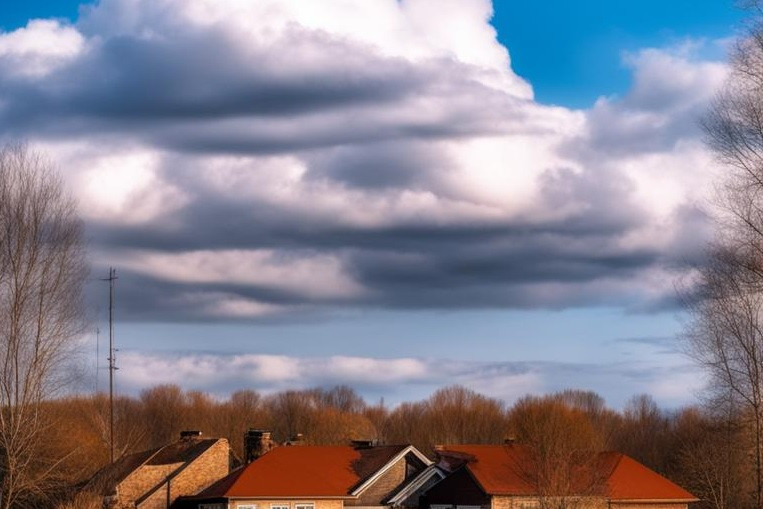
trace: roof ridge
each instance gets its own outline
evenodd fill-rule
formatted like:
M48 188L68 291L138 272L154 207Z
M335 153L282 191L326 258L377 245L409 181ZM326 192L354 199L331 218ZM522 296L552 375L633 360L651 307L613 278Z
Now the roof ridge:
M150 455L134 469L131 473L133 473L138 469L144 466L166 448L172 444L166 444L162 446L161 446L155 450L153 454Z
M421 460L424 455L411 444L401 444L397 445L374 446L369 449L382 447L394 450L394 455L388 458L387 461L374 471L364 477L359 479L355 484L348 489L348 494L357 495L361 493L367 488L366 484L372 481L377 477L385 472L397 462L404 459L408 454L412 453ZM426 466L430 466L423 461Z
M614 465L609 474L608 478L611 477L611 476L620 464L625 456L627 456L623 453L618 451L613 451L616 456L617 456L617 460L615 461Z

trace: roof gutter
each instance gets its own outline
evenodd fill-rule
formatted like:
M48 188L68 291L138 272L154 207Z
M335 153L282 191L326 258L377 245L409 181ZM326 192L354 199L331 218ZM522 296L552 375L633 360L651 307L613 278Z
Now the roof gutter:
M286 499L295 500L323 500L332 499L355 500L359 497L344 495L323 495L319 496L305 495L251 495L249 496L224 496L223 498L230 500L255 500L259 499L276 500Z
M675 499L669 499L662 498L658 499L610 499L609 502L612 503L648 504L663 503L689 503L698 502L701 500L697 498Z

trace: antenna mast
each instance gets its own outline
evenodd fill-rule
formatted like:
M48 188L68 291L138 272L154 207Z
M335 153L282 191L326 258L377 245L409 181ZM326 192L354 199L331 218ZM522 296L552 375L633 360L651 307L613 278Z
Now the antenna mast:
M100 336L100 327L96 326L95 335L96 333L96 350L95 373L95 390L96 396L99 392L99 386L100 356L99 348Z
M110 410L109 414L110 420L110 458L112 464L114 461L114 375L117 370L114 343L114 323L113 319L114 307L114 283L117 278L116 271L113 267L109 269L109 277L104 280L109 281L109 354L108 358L109 382L109 392Z

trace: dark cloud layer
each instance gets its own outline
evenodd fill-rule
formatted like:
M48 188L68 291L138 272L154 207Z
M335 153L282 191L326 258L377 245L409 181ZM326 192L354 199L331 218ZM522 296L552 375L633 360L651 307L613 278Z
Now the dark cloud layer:
M695 120L723 73L719 65L696 62L679 54L649 50L632 59L636 84L624 99L603 99L584 112L533 103L525 83L513 74L480 5L464 2L453 16L474 16L476 54L451 39L421 38L401 4L393 2L395 15L403 19L397 35L416 42L397 45L392 33L380 47L360 29L348 34L329 24L316 28L291 18L280 24L254 17L246 31L234 16L202 23L186 12L194 7L221 8L203 0L177 5L177 17L148 2L141 8L119 0L105 0L85 14L78 26L32 25L17 34L2 34L17 51L0 50L0 140L22 137L58 151L82 201L98 267L121 262L120 297L126 318L141 320L267 319L348 306L407 308L542 307L617 305L635 308L671 305L672 286L665 281L686 271L706 233L706 221L689 196L651 197L643 175L668 162L672 185L709 159L699 144ZM31 57L24 40L52 40ZM659 70L673 66L681 79L671 81ZM103 178L112 183L108 197L99 202ZM40 68L19 69L21 57ZM695 159L681 167L682 150ZM71 44L62 57L55 48Z

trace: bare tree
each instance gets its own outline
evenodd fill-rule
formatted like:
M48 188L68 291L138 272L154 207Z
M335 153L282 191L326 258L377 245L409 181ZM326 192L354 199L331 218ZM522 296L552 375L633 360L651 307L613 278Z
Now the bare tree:
M763 509L763 150L763 18L760 0L743 1L753 14L747 34L739 40L732 55L730 76L723 90L717 95L703 123L708 144L726 170L719 191L719 231L717 243L709 249L708 263L698 271L698 292L696 298L687 299L691 319L685 335L690 354L704 367L711 377L711 388L719 395L728 395L741 406L739 413L750 432L750 448L754 473L754 506Z
M462 386L454 385L437 390L427 401L427 416L428 426L435 444L482 443L501 443L506 434L506 418L503 404L497 400L486 397Z
M61 180L54 174L48 161L22 145L0 148L0 368L0 505L5 509L22 504L27 497L44 495L45 482L57 464L35 454L47 425L42 403L56 393L64 381L66 358L83 329L83 286L87 272L83 232L74 201L65 193Z
M719 411L714 415L703 412L696 408L687 408L678 413L675 420L675 434L677 438L677 469L675 479L704 501L704 507L715 509L727 509L750 506L749 491L744 488L744 476L747 464L742 446L741 430L734 415L728 412Z
M568 406L558 394L542 398L527 396L516 403L510 414L510 423L518 443L527 448L530 459L519 473L533 488L537 496L540 509L575 509L589 506L591 497L601 496L604 490L605 473L600 462L601 441L586 414L581 410Z
M763 508L763 293L759 290L760 283L751 271L746 268L748 261L739 259L739 254L728 250L716 250L710 262L702 270L702 297L691 305L692 321L685 334L692 355L710 374L712 388L720 394L729 393L742 407L740 414L751 431L755 486L755 507Z
M626 403L619 429L616 435L616 450L625 453L654 470L665 475L667 474L666 466L669 462L670 440L670 422L669 417L665 412L661 411L652 397L646 394L632 396Z
M177 385L169 384L155 386L141 391L140 398L143 410L143 415L148 425L147 435L149 447L159 447L175 440L183 428L183 424L189 411L185 392Z

